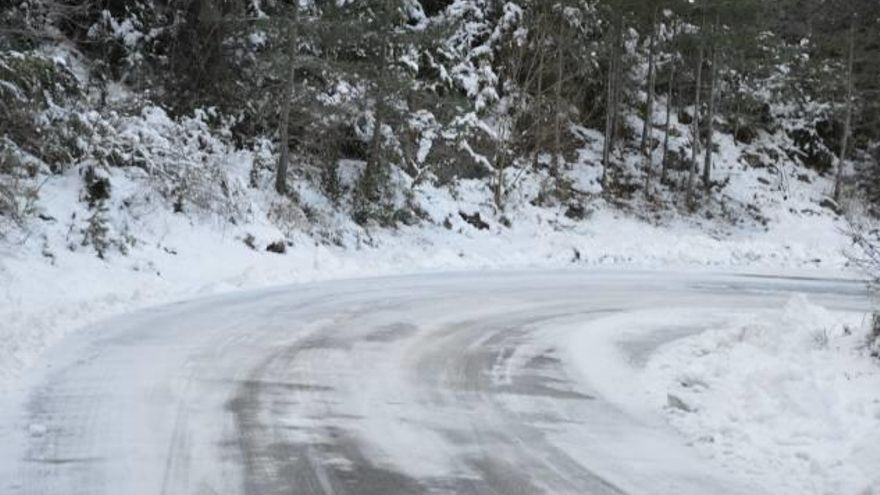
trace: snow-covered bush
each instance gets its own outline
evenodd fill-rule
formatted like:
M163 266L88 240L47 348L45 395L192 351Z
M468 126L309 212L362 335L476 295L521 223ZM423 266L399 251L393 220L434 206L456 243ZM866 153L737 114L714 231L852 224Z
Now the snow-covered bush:
M77 100L81 95L79 85L70 70L63 64L39 52L0 51L0 147L0 237L8 237L13 229L26 230L28 220L37 212L37 205L39 186L46 174L63 170L83 154L83 143L78 136L82 129L81 122L74 109Z
M87 220L85 225L81 231L82 237L81 246L91 246L99 258L104 259L112 244L109 237L110 231L107 218L108 210L104 201L102 200L92 207L91 214Z
M353 194L352 205L353 218L359 225L365 225L372 221L377 222L381 225L390 225L393 221L393 207L389 201L390 190L388 165L380 164L365 166Z
M853 245L846 253L850 262L860 268L865 275L868 288L875 293L880 289L880 229L876 225L875 221L866 216L860 216L861 220L856 220L856 216L851 213L848 233ZM866 333L866 346L874 357L880 357L880 311L876 311L871 315L869 328Z
M13 228L23 228L28 218L36 212L36 201L38 197L38 184L35 178L35 170L22 164L20 156L7 147L6 149L0 149L0 239L4 239Z
M267 215L268 220L289 238L297 231L302 231L308 228L309 220L302 208L295 202L287 198L281 198L270 205Z
M210 111L197 111L191 116L172 120L162 108L147 105L138 114L126 115L111 114L107 119L93 112L91 126L100 138L95 140L89 154L89 160L105 167L140 168L149 186L169 202L178 213L208 213L233 222L244 219L249 213L245 190L248 184L243 178L230 176L233 161L244 159L228 141L228 122L219 122L216 126L208 123L215 115Z
M69 69L59 62L43 54L35 52L11 52L0 52L0 113L4 114L0 122L0 132L6 139L1 148L17 153L21 152L34 156L48 165L54 173L59 171L76 159L82 156L82 142L79 135L83 132L83 123L74 108L78 98L82 96L79 84Z

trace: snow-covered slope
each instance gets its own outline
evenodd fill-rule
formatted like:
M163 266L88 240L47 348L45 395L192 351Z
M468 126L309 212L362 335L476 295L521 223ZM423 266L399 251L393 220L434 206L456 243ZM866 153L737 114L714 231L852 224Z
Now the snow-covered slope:
M80 200L83 185L77 169L49 178L41 189L41 217L24 238L4 244L0 253L0 378L9 379L58 337L85 323L135 307L230 290L334 278L411 272L522 267L577 267L615 264L643 267L694 266L721 268L784 268L836 270L845 267L843 224L818 205L827 182L816 177L810 184L792 180L787 199L751 187L751 170L736 177L737 163L729 165L739 196L756 195L767 227L747 218L737 226L720 219L695 219L659 210L654 218L648 205L620 209L598 198L584 203L583 218L572 218L572 205L532 206L532 201L540 192L541 177L529 174L522 180L509 209L500 216L493 211L490 188L478 181L460 181L453 189L422 185L415 189L410 200L425 217L412 226L360 228L304 180L299 183L299 204L283 202L272 195L241 185L252 165L250 154L231 155L225 170L231 184L241 184L234 208L246 212L234 225L214 211L175 212L138 169L111 169L105 173L112 190L105 212L109 243L101 260L85 237L86 219L92 214L87 203ZM587 161L573 165L569 175L592 174L592 166ZM283 246L284 254L266 251L272 243Z

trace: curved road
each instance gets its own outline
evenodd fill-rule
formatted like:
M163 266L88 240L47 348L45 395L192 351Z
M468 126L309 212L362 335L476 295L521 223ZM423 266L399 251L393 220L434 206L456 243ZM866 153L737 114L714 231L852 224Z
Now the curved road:
M53 349L27 378L20 392L0 405L0 494L193 494L504 494L761 493L760 488L737 482L691 451L657 416L627 409L615 397L637 392L624 380L615 380L605 348L577 336L613 335L618 325L626 340L614 344L635 368L661 343L708 328L730 315L776 309L794 292L808 292L814 301L840 309L864 309L863 289L855 282L728 275L590 272L530 272L505 274L438 275L335 282L218 297L136 312L75 334ZM630 316L640 329L624 328Z

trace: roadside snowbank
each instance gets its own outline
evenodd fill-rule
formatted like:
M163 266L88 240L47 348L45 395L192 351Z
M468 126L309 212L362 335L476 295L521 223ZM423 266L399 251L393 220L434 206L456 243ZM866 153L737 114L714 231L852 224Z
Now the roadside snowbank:
M759 486L778 487L774 493L841 495L867 495L880 493L880 448L880 365L865 353L865 336L859 316L832 314L797 295L782 310L754 316L749 320L667 344L651 357L643 374L654 405L692 444L730 469L755 481Z
M490 181L463 179L441 186L428 179L416 187L412 179L395 168L394 207L408 214L395 229L363 228L352 221L351 195L365 164L348 160L339 161L339 188L347 193L334 202L318 184L317 169L299 167L290 177L295 200L272 194L274 155L269 142L256 143L253 149L238 149L213 128L205 111L176 121L158 107L148 106L138 114L122 114L106 119L95 113L83 117L110 134L100 139L102 157L119 155L132 166L105 166L91 159L44 177L35 208L38 213L25 231L0 243L0 392L46 348L70 331L109 316L142 307L233 290L340 278L456 270L628 266L645 268L708 267L719 269L818 269L838 273L847 263L841 252L847 244L842 221L821 204L831 187L830 179L791 164L756 168L743 161L729 136L718 137L722 145L716 173L729 181L700 215L680 215L672 205L681 204L680 194L660 188L650 202L638 195L613 207L600 197L599 168L601 145L591 139L564 172L579 194L569 202L546 199L547 171L510 171L507 202L503 215L495 210ZM281 255L265 251L271 244L285 248Z
M614 265L643 268L674 267L838 269L846 263L839 253L844 238L827 238L830 228L813 230L814 239L804 233L795 242L780 239L773 233L754 233L716 238L696 226L682 222L658 227L610 210L596 211L588 222L572 222L560 214L553 216L539 208L521 210L513 216L513 228L492 224L488 230L478 230L459 218L457 211L479 211L479 204L455 203L449 198L435 198L433 216L451 218L451 230L435 224L376 231L370 239L347 239L346 247L321 243L306 234L297 234L283 255L266 252L266 245L286 236L267 223L244 225L222 229L161 210L147 212L139 229L144 239L126 255L112 255L103 260L83 249L57 249L70 243L56 228L46 241L0 248L0 392L47 348L71 331L110 316L146 306L243 289L343 278L445 271L536 268L577 268ZM56 218L70 218L71 212L47 210ZM253 235L253 249L246 246L244 239Z

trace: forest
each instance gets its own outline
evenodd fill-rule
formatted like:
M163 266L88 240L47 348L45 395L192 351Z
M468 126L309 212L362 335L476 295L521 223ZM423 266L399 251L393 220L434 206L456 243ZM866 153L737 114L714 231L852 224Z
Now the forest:
M877 0L0 0L0 492L46 494L491 494L880 495L880 94L880 5Z
M540 202L559 203L595 195L695 213L707 208L726 185L726 177L716 172L719 135L729 135L752 167L768 167L785 161L833 178L832 208L857 195L873 210L880 197L876 177L880 123L880 14L871 0L624 1L572 0L548 1L441 0L309 1L78 1L28 0L3 2L0 41L2 163L0 167L0 211L7 228L26 223L41 178L86 163L83 177L95 209L105 193L100 170L116 167L138 167L157 178L168 202L208 207L209 196L229 197L218 174L184 178L190 169L160 149L142 149L111 122L159 106L174 120L196 118L213 139L231 147L266 151L253 165L250 186L292 195L295 180L310 181L359 224L394 225L420 213L409 208L391 177L402 173L411 189L426 181L441 185L474 178L491 186L493 206L500 215L523 173L542 173ZM586 143L601 142L601 155L594 160L598 188L578 188L565 173ZM345 161L364 162L363 171L349 188L343 179ZM46 46L75 51L78 63L63 63ZM208 142L193 144L205 154Z

